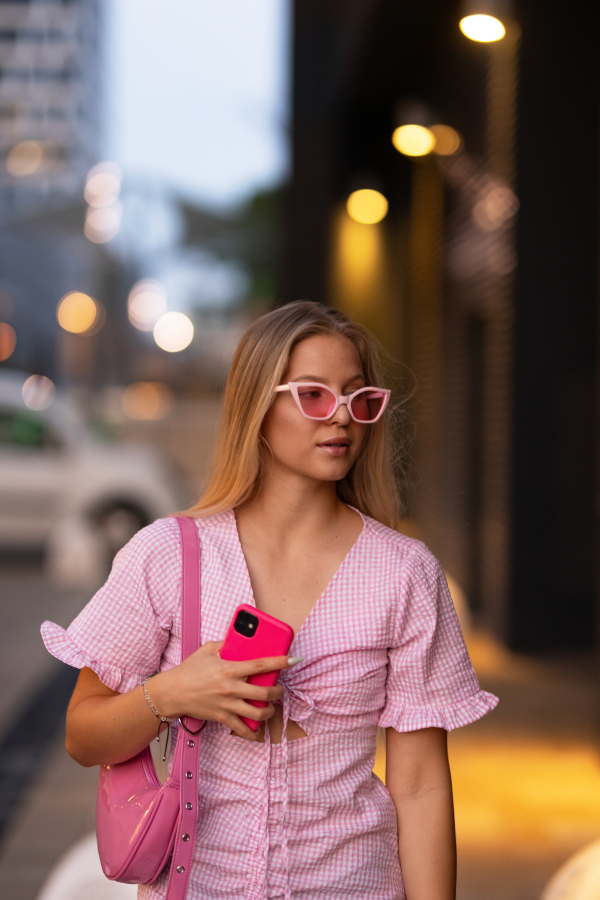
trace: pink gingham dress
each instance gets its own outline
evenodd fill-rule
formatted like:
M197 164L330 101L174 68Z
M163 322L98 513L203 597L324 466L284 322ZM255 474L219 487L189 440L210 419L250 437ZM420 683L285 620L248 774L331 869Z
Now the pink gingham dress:
M363 515L364 529L297 634L290 652L305 661L282 673L284 730L281 744L263 743L245 741L218 723L208 722L201 739L199 794L200 816L188 900L400 900L405 897L398 853L397 822L394 804L384 784L373 774L377 725L408 731L433 726L450 730L476 720L496 706L497 698L481 690L469 660L445 580L439 564L423 544L402 535ZM109 578L67 630L47 621L41 629L48 651L72 666L93 668L105 685L122 693L140 684L148 674L180 663L180 551L178 527L173 518L164 518L141 530L116 557ZM256 605L233 511L197 520L201 546L202 642L221 640L238 604ZM154 884L139 887L138 897L156 900L165 897L168 867ZM301 725L308 737L287 742L286 728L289 717Z

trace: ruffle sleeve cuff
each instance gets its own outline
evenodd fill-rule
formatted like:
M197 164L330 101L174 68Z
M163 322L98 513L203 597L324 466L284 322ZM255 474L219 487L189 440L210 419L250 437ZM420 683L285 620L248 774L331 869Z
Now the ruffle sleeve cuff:
M86 667L91 668L98 676L104 685L121 693L127 692L141 684L149 673L135 672L125 670L95 657L77 644L65 629L50 621L45 621L41 627L41 635L47 650L54 656L63 662L78 669Z
M431 727L438 727L449 731L473 722L487 714L496 707L498 700L496 696L480 689L477 693L465 699L446 706L434 707L413 707L392 703L388 703L382 712L378 724L382 727L393 727L396 731L405 732Z

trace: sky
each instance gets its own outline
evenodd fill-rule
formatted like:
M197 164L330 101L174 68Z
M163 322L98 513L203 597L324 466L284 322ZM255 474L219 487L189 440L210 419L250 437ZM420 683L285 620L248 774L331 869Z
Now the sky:
M122 167L128 181L173 187L186 197L219 208L233 206L258 188L278 183L286 175L288 160L286 126L288 99L288 0L107 0L106 154Z

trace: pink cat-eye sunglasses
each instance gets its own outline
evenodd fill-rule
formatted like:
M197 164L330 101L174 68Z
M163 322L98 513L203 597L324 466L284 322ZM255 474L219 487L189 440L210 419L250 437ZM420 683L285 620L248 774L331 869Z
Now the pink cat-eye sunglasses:
M342 404L346 404L350 415L356 422L363 424L373 424L381 417L388 403L391 391L387 389L371 387L364 387L348 395L339 395L330 388L320 383L304 382L290 382L275 388L275 392L290 391L302 415L308 419L319 420L326 420L332 417Z

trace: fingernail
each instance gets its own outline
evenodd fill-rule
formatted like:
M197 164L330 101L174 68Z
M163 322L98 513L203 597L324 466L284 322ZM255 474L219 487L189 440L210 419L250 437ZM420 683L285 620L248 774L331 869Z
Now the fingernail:
M288 665L288 666L292 666L304 660L304 657L296 656L292 657L289 657L287 661Z

